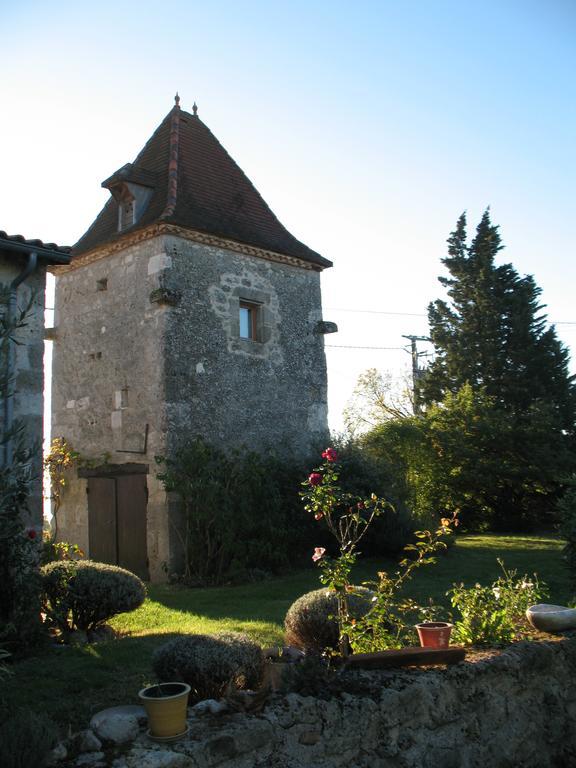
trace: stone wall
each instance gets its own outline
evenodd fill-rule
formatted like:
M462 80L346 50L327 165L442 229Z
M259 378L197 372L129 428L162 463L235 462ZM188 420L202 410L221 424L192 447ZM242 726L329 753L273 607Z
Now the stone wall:
M199 435L225 449L246 448L259 451L280 447L284 456L292 451L301 457L323 444L327 436L327 386L323 339L318 324L321 319L320 273L170 236L160 236L75 268L57 272L52 435L64 437L83 457L116 465L137 462L148 466L147 552L152 580L162 580L178 561L179 539L167 518L178 514L156 477L155 455L173 455L183 441ZM71 477L58 517L58 538L78 543L89 554L88 514L85 479ZM239 338L239 301L251 301L257 313L257 339Z
M245 447L260 451L281 446L283 452L308 457L312 448L320 446L327 438L327 385L323 335L317 331L322 316L319 272L279 263L173 237L166 237L164 258L157 278L170 294L178 294L178 303L168 315L166 342L166 392L168 433L172 451L185 436L201 435L225 449ZM239 338L239 304L242 300L253 303L258 312L258 338L254 340Z
M170 559L168 520L165 510L166 495L154 472L154 455L166 453L163 346L166 307L150 301L150 293L158 287L157 277L150 267L162 252L162 243L152 240L75 270L57 272L52 404L52 436L65 437L73 449L95 463L141 463L152 467L148 476L147 535L151 575L155 578L163 578L162 564ZM58 518L58 539L78 543L89 555L88 512L85 479L70 475Z
M18 287L17 304L21 310L33 298L31 310L26 320L26 325L17 332L18 344L15 348L15 377L13 382L14 400L14 418L23 421L26 431L26 443L37 445L36 458L32 467L32 482L29 500L30 518L24 523L41 527L43 498L42 491L42 442L43 438L44 336L45 266L41 263L34 272ZM11 255L10 259L0 257L0 282L9 285L25 268L27 261L25 257ZM3 418L3 412L0 408L0 423Z
M123 747L121 757L113 750L100 754L98 765L113 765L117 768L289 768L527 768L567 767L576 765L576 685L576 635L556 641L518 644L485 660L461 663L447 668L395 672L347 673L361 676L355 682L369 687L367 695L343 693L329 700L277 693L260 715L229 714L200 716L189 710L190 733L186 739L168 747L151 743L145 734L144 724L130 749Z

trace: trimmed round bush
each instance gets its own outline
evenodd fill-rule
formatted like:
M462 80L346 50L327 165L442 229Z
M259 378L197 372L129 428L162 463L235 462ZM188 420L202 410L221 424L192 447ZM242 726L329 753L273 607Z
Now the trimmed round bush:
M337 648L339 637L337 617L338 607L336 594L325 588L306 593L296 600L291 606L286 614L285 621L286 643L307 650L321 651L327 648ZM373 592L365 587L354 587L354 592L348 593L348 605L351 617L358 619L368 612Z
M146 594L145 586L141 579L131 572L117 566L91 561L56 561L43 566L41 570L45 608L48 618L64 632L69 632L74 630L93 631L100 625L117 614L134 610L143 604Z
M247 636L241 633L231 632L223 632L213 635L192 635L179 637L164 644L155 651L152 662L154 671L161 682L177 681L189 684L192 690L192 697L197 701L209 698L220 698L230 684L239 689L246 688L255 689L262 679L264 661L262 649Z

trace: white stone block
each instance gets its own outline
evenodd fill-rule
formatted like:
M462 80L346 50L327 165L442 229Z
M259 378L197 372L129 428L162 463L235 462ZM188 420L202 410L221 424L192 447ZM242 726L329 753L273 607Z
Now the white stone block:
M154 274L165 269L171 268L172 264L172 260L170 256L164 253L160 253L150 257L148 265L148 275Z

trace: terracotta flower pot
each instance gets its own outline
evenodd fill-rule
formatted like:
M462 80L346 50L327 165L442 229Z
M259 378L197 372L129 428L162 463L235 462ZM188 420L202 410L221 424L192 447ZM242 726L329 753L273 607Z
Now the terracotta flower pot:
M148 735L153 739L161 741L170 741L184 736L187 732L187 726L186 717L187 713L188 697L191 690L190 686L184 683L176 682L171 682L150 686L139 691L138 696L146 711L148 717L149 729Z
M449 645L450 637L453 626L451 623L443 622L424 622L416 625L419 637L420 643L422 647L437 648L447 648Z
M264 666L262 685L263 688L268 687L273 692L279 691L282 687L284 675L288 669L292 666L290 663L281 661L272 662L268 661Z

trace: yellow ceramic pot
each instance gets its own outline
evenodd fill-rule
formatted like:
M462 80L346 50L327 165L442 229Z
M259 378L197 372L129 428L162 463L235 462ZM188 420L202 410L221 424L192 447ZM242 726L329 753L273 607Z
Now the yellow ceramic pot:
M147 687L138 692L139 698L147 713L149 726L149 736L154 739L161 740L171 740L184 736L187 731L187 724L186 719L189 694L191 690L190 686L184 683L176 682L169 682Z

